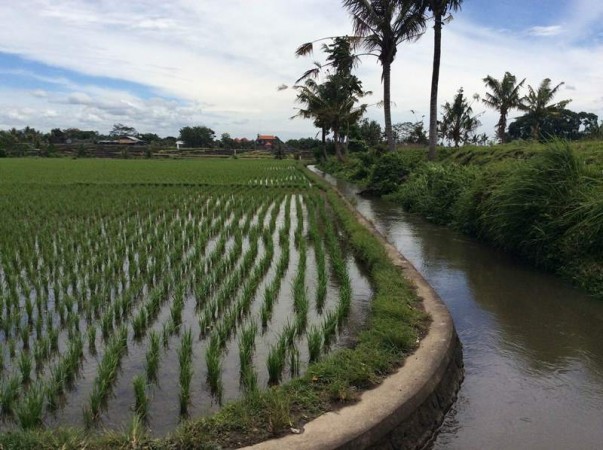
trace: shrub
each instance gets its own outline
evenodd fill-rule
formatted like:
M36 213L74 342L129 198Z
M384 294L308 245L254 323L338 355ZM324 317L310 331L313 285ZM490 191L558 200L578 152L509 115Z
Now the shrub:
M369 183L369 189L377 194L381 195L390 193L395 191L402 182L404 182L412 170L420 163L423 158L422 153L416 152L404 151L402 152L385 153L376 161L371 173Z

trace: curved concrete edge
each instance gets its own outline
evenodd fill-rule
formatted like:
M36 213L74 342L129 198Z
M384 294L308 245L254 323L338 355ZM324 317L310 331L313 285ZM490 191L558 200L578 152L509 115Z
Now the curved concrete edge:
M411 449L422 448L431 438L441 423L446 412L454 401L463 376L461 345L448 310L437 294L416 269L378 231L371 222L355 210L343 195L334 189L346 205L356 216L361 224L380 240L393 264L401 268L406 278L413 283L426 311L432 319L427 335L422 339L417 350L406 358L403 366L376 387L361 394L359 402L336 411L326 413L306 424L300 434L293 434L260 443L246 448L255 450L354 449L376 448L383 449Z

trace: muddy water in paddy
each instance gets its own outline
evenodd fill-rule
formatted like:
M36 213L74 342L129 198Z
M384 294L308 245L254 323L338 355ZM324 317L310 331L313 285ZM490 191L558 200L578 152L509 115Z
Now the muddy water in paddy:
M381 199L369 199L356 195L360 188L326 175L326 179L337 186L355 205L413 264L437 291L450 310L463 345L465 377L456 403L446 417L432 448L437 449L603 449L603 301L597 300L551 275L544 273L456 232L430 224Z

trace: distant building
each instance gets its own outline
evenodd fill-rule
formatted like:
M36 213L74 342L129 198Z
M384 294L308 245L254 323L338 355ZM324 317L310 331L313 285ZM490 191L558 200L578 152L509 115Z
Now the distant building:
M132 136L121 136L116 139L112 140L104 140L98 141L98 144L105 145L144 145L147 143L142 140Z
M256 142L258 145L263 147L267 149L272 149L277 141L278 141L278 137L273 135L262 135L258 134L257 137Z

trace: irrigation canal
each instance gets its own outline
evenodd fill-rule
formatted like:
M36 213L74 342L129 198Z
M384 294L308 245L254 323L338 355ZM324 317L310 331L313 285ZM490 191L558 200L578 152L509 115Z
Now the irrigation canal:
M389 202L379 199L368 199L357 195L359 187L323 174L326 179L337 187L385 235L431 284L448 306L463 345L465 369L465 378L456 403L449 412L431 448L436 449L603 449L603 304L555 277L539 271L487 246L446 228L432 225Z

